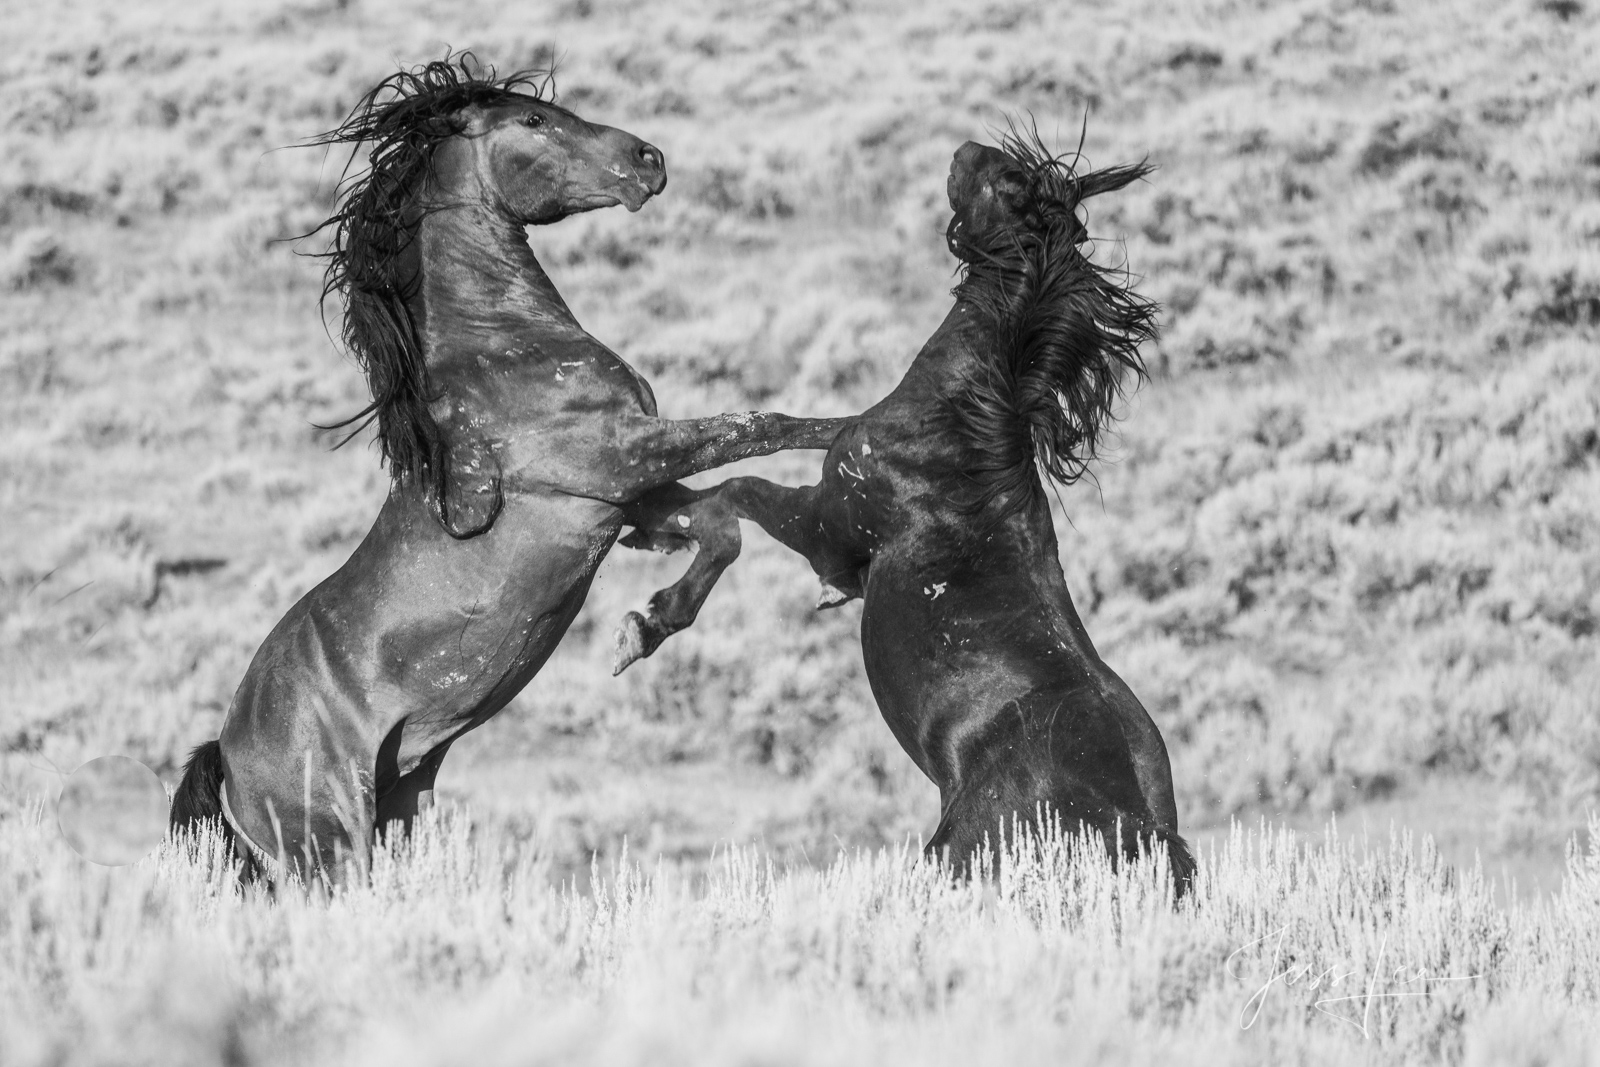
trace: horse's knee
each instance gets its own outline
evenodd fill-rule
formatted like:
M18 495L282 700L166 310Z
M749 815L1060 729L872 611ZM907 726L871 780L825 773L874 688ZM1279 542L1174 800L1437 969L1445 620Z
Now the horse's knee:
M713 494L699 501L697 513L702 523L701 537L710 539L717 548L719 554L737 556L742 546L742 538L737 511L731 502Z
M696 550L696 566L703 570L710 569L718 573L737 559L742 549L742 536L736 511L731 504L713 491L677 511L668 521L675 531L693 542Z

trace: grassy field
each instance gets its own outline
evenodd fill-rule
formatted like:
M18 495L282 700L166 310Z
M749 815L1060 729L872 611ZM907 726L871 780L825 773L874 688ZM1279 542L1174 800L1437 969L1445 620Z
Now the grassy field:
M551 885L549 863L539 852L449 813L429 823L403 855L379 854L371 885L323 903L288 894L274 904L236 891L224 866L166 852L133 868L94 868L72 855L37 808L0 824L0 880L8 899L0 934L0 995L9 1010L0 1055L5 1064L640 1064L717 1064L1460 1063L1502 1066L1587 1064L1600 1049L1600 853L1572 854L1565 887L1538 904L1501 909L1478 873L1459 875L1409 839L1302 842L1286 832L1237 831L1202 858L1195 897L1174 909L1165 877L1144 866L1111 872L1100 850L1057 838L1036 843L993 884L953 884L905 849L857 853L820 868L782 868L754 849L723 851L698 873L666 862L598 864L586 893Z
M1185 1026L1220 1036L1229 1024L1180 946L1262 929L1210 909L1158 923L1145 959L1058 1010L1036 984L1070 977L1072 953L1109 961L1113 934L1076 920L1014 960L1001 957L1022 929L871 854L814 875L842 849L897 847L935 823L937 798L879 722L861 670L856 607L817 616L808 569L755 531L694 628L618 680L607 672L611 626L684 562L616 551L560 652L512 707L454 748L439 781L483 836L581 884L622 852L711 879L657 898L622 975L575 962L474 962L459 929L431 946L368 947L315 910L252 911L167 861L133 873L73 872L34 814L69 769L98 754L130 754L173 782L183 752L214 735L252 651L288 605L345 558L377 511L387 479L363 441L337 452L314 427L359 408L365 385L317 318L318 243L285 241L327 215L343 159L289 146L337 123L362 90L394 68L467 46L503 69L560 59L563 102L663 147L672 183L638 215L604 211L533 233L532 244L585 325L648 375L672 417L761 406L816 416L860 411L893 384L949 305L943 176L955 147L1026 111L1061 148L1078 142L1095 165L1147 157L1160 167L1147 183L1092 207L1091 228L1164 305L1164 335L1097 482L1061 494L1062 561L1090 634L1163 728L1187 832L1225 848L1229 816L1387 829L1390 817L1437 835L1444 859L1541 889L1548 909L1498 913L1519 978L1490 986L1385 1046L1398 1057L1501 1061L1497 1034L1565 1033L1564 1012L1594 995L1539 937L1593 915L1561 854L1600 802L1600 146L1595 5L1563 0L1045 3L687 2L229 3L2 6L0 10L0 568L0 831L8 840L0 902L7 986L27 1006L53 989L30 937L59 926L81 957L52 965L75 999L35 1013L38 1056L97 1062L116 1028L74 1030L126 987L200 989L218 967L239 1014L194 1016L197 1059L219 1033L384 1034L443 1061L414 1006L435 986L388 975L376 1001L313 1011L294 992L324 943L413 975L442 958L451 1035L486 1027L519 1056L601 1026L641 1061L680 1005L693 1021L740 1003L774 1012L773 1035L823 1032L821 1048L905 1048L998 1057L1009 1041L1089 1059L1141 1038L1182 1051ZM868 979L842 1002L783 984L766 958L745 1002L721 963L806 929L793 973L838 983L846 942L949 937L972 952L983 995L903 1003L925 978ZM1217 1036L1220 1059L1320 1059L1321 1023L1286 1010L1262 1020L1263 1045ZM674 916L715 931L728 893L761 914L756 941L672 941ZM612 904L518 897L533 924L602 922ZM626 997L706 978L635 1031L616 1023ZM760 1023L731 1012L717 1054L755 1062L770 1052ZM1215 900L1255 899L1281 868L1239 858ZM215 921L163 962L149 955L192 905ZM127 933L82 934L91 898L129 909ZM777 876L704 874L713 846L753 848L738 861ZM450 888L349 905L373 924L394 899L418 916ZM788 482L811 481L815 456L740 465ZM1007 1023L991 1049L961 1027L993 1010ZM795 928L764 926L784 893L806 899ZM1310 902L1289 899L1310 938L1337 938ZM1430 881L1432 900L1480 903L1478 889ZM1195 981L1173 1016L1140 998ZM647 972L652 936L681 971ZM893 897L882 933L871 932L875 892ZM530 1023L526 996L553 1007Z

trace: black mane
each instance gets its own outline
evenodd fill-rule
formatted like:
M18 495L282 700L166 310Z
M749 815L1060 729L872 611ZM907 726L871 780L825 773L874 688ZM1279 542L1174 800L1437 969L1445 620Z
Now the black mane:
M1088 198L1122 188L1154 169L1143 163L1078 173L1078 158L1052 155L1034 130L1011 128L1000 147L1018 166L1024 190L1017 225L1008 231L962 243L963 275L954 293L991 319L1001 336L998 357L966 394L952 400L952 416L969 450L968 471L980 485L975 511L1001 499L1000 518L1031 503L1037 483L1030 475L1034 460L1052 480L1064 485L1080 479L1097 456L1101 429L1113 419L1125 372L1146 378L1138 346L1156 335L1159 306L1134 294L1126 270L1095 265L1081 247L1091 242L1078 208Z
M428 406L435 396L406 300L414 294L418 279L415 261L404 255L425 215L413 200L430 172L436 147L464 129L459 113L466 107L499 104L524 96L545 100L552 85L550 71L525 70L497 79L493 68L482 69L470 53L462 53L390 75L363 95L340 126L311 140L308 145L352 145L351 164L361 143L372 144L366 171L350 177L348 162L342 177L337 210L310 233L333 230L320 302L337 293L345 304L341 340L368 378L372 401L358 413L324 429L351 427L341 446L376 419L380 449L396 482L416 477L441 496L447 476L446 443Z

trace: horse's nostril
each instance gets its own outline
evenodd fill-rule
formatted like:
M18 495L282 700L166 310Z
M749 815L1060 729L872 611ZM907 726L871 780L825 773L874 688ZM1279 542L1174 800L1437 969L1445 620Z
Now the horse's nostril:
M638 158L641 164L657 170L664 170L664 159L662 153L652 145L646 144L641 144L638 150Z

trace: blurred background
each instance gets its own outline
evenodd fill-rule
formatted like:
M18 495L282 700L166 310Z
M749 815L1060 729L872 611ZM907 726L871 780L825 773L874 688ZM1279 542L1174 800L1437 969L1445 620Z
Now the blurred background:
M1550 889L1563 845L1600 799L1600 360L1600 165L1595 12L1580 0L1001 3L822 0L349 3L66 3L0 12L0 408L0 819L95 755L129 754L173 784L187 749L214 736L247 661L280 614L347 557L377 512L388 482L367 436L338 451L315 427L360 409L366 386L318 313L321 239L291 241L330 213L345 156L291 146L337 124L363 91L392 71L465 47L502 71L557 62L561 103L663 148L671 185L638 215L604 211L533 231L532 245L586 328L646 374L671 418L759 407L815 416L858 412L889 390L948 309L955 262L943 248L944 176L954 149L1030 113L1049 143L1103 165L1148 157L1159 168L1146 183L1089 205L1100 260L1126 263L1163 307L1164 333L1096 482L1061 493L1058 525L1068 582L1091 635L1167 736L1185 831L1203 844L1232 816L1433 832L1447 857ZM612 626L687 562L614 550L561 650L513 705L452 749L439 789L573 871L601 852L698 858L721 842L755 842L800 863L932 832L938 799L880 722L860 665L858 604L819 615L807 566L748 526L745 551L693 628L618 680L608 674ZM800 453L737 467L792 483L814 481L817 455Z

